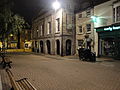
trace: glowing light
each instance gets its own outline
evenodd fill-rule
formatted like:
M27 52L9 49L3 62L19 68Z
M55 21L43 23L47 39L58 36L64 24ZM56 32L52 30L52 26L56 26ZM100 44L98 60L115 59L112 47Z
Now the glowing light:
M97 23L99 20L100 19L96 16L91 16L92 20L92 21Z
M14 34L10 34L11 38L13 35Z
M54 5L52 5L55 10L57 10L61 7L60 3L56 0L53 4Z

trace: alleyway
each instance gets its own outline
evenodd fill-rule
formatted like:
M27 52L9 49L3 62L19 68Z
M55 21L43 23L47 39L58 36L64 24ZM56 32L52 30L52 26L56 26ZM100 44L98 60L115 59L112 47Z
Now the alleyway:
M47 56L41 55L43 56L37 55L29 54L27 55L12 55L12 59L13 63L12 65L12 69L11 69L14 74L16 79L27 77L32 84L38 89L36 90L120 90L120 61L98 61L95 63L79 61L78 59L72 59L65 57L60 58L58 55L58 57L56 56L50 57L52 56ZM1 69L1 77L6 76L6 74L3 69L2 71Z

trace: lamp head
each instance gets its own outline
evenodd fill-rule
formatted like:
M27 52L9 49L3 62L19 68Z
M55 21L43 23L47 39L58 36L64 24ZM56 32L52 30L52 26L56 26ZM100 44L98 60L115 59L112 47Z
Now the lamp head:
M54 5L52 5L55 10L57 10L61 7L60 3L56 0L53 4Z

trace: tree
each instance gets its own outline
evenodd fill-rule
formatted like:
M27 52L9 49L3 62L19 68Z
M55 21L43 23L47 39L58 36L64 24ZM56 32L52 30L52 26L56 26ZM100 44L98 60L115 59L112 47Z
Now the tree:
M12 22L13 26L13 33L16 33L18 37L18 41L17 46L19 50L20 48L20 38L21 30L26 27L26 25L25 27L26 23L23 17L22 17L18 15L14 15L13 18L13 24Z
M23 17L19 16L20 15L14 14L11 10L11 8L13 4L9 1L11 0L1 0L0 3L1 1L0 6L0 36L1 40L3 43L3 49L5 47L5 43L9 35L12 33L16 34L18 37L18 44L17 45L19 49L20 47L20 32L24 27L25 29L26 24L27 26L28 24L27 25Z

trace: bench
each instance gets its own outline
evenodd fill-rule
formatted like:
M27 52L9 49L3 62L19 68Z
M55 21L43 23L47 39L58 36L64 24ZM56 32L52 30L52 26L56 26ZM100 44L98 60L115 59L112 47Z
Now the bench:
M5 68L7 65L10 69L11 67L11 65L9 65L13 62L9 60L11 59L8 57L2 57L1 65L2 64L3 64L3 68Z
M24 78L19 80L15 80L13 75L11 71L9 70L11 69L6 69L6 71L10 80L10 82L12 86L11 90L38 90L26 79L28 78Z

